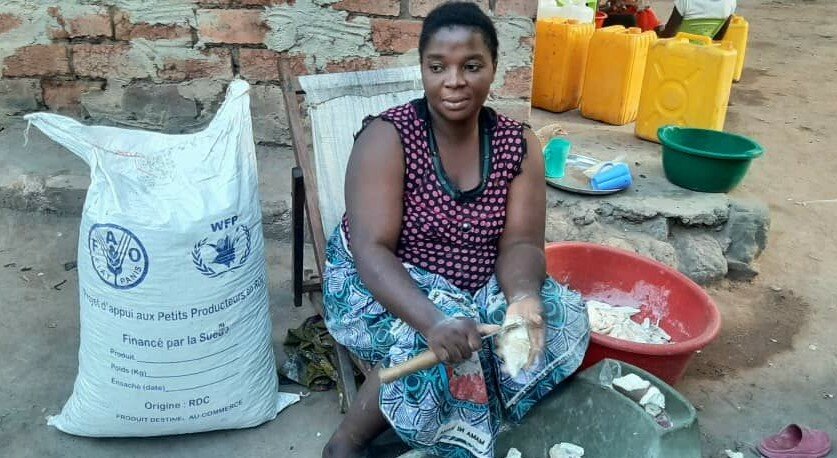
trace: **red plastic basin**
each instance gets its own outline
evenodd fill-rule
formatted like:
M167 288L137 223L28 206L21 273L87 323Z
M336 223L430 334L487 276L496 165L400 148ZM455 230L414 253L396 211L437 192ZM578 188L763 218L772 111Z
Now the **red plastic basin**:
M608 15L605 13L601 11L597 11L595 15L595 26L597 29L602 28L605 20L607 19Z
M703 348L718 336L721 325L721 317L716 305L703 289L681 273L659 262L620 249L579 242L550 243L546 247L547 273L557 281L581 293L585 299L594 299L618 306L631 306L639 308L638 322L648 316L653 323L659 318L661 327L672 337L672 343L659 345L635 343L594 333L581 369L587 368L605 358L617 359L644 369L672 385L681 379L695 352Z

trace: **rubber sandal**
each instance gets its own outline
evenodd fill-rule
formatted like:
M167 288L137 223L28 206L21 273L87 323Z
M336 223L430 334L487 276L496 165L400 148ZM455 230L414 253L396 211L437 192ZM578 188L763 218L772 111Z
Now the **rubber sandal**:
M766 437L758 446L759 452L767 458L824 458L831 452L831 439L825 431L811 429L795 424L791 424L775 435Z

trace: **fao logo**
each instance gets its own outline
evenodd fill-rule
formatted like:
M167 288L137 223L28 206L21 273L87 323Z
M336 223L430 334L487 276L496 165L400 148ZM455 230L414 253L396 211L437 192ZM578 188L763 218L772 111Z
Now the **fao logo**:
M129 289L135 287L143 281L148 271L148 257L145 249L138 238L128 230L115 224L96 224L91 227L89 234L89 250L93 266L99 276L104 282L117 289Z

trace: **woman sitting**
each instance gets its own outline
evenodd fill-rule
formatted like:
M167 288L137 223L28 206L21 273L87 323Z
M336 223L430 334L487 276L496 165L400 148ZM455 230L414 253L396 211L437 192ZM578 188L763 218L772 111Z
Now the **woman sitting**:
M390 425L409 446L443 457L493 457L495 440L502 420L519 421L536 403L579 367L589 341L589 326L582 298L545 275L544 239L546 204L543 158L539 142L529 128L484 106L497 70L498 38L491 20L472 2L449 2L433 10L424 21L418 46L425 97L394 108L366 121L357 136L346 173L346 214L328 242L324 289L326 323L331 334L358 357L380 368L399 364L429 348L444 363L382 386L376 373L369 374L349 412L323 451L324 457L360 457L369 442ZM514 378L504 371L492 339L482 340L477 324L501 324L521 319L528 328L531 349L528 365Z
M674 0L674 8L666 25L658 32L658 36L662 38L674 37L679 32L683 32L710 37L714 40L722 40L725 34L737 5L735 0Z

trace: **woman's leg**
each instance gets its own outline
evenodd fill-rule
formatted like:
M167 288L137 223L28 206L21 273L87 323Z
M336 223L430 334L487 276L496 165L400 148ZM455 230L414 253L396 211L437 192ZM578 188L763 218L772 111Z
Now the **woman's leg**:
M380 381L376 369L370 373L358 392L357 397L339 426L323 450L322 458L360 457L369 444L389 426L379 407Z
M473 456L490 456L497 425L491 418L482 368L480 358L457 367L437 366L382 386L376 375L372 375L362 386L349 412L323 451L323 457L360 457L370 442L391 424L396 433L409 446L439 456L458 458ZM389 367L403 362L428 348L423 336L390 313L376 301L360 278L354 262L338 230L330 240L327 255L329 262L324 273L324 299L326 323L333 338L363 360ZM458 289L442 277L411 266L406 266L415 283L446 316L476 318L471 295ZM499 413L499 405L492 401L491 406Z

